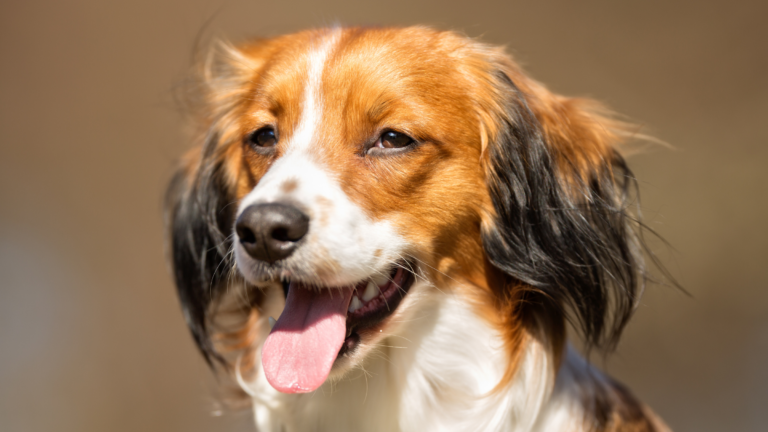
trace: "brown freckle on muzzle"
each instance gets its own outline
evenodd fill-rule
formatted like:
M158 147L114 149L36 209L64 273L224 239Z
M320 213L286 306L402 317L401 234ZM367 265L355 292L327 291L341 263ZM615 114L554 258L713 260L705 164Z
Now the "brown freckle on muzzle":
M281 190L282 192L287 194L293 192L298 187L298 183L296 179L291 179L287 180L281 184Z
M317 211L318 219L318 223L322 226L327 225L328 219L331 212L333 206L333 202L329 199L322 196L316 197L316 202L318 206L318 213Z
M333 202L329 199L323 196L319 196L316 200L319 206L320 206L325 209L329 209L333 206Z
M342 267L332 254L323 245L318 244L314 246L315 250L315 254L317 258L314 263L316 275L320 280L327 280L339 275L342 270Z

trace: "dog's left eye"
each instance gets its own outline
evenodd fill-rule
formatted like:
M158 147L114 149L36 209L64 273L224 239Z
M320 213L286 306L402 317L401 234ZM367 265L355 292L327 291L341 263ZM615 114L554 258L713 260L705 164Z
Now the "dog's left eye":
M270 127L264 127L250 134L247 138L248 143L256 150L268 150L276 145L277 139L274 129Z
M390 152L405 149L415 144L415 140L409 136L399 132L389 130L382 133L378 139L368 151L368 153L373 154L389 153Z

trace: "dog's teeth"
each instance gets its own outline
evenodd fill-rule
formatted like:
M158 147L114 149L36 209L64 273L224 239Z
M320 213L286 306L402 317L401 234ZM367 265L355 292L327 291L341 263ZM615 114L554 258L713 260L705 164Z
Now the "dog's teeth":
M276 322L276 320L271 316L269 316L268 319L270 330L273 328Z
M369 281L367 285L366 289L363 295L362 299L365 303L369 301L378 295L379 293L378 285L376 285L373 281Z
M389 276L386 274L376 274L372 279L373 283L378 287L379 287L385 284L385 283L389 281Z
M352 300L348 309L349 312L353 312L362 307L362 303L358 297L354 296Z

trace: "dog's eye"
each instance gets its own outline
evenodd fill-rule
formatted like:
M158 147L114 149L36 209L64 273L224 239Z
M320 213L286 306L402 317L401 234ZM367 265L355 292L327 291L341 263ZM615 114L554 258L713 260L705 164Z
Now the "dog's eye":
M376 146L380 148L402 148L407 146L414 142L414 140L408 136L404 134L398 132L392 131L385 131L382 135L378 141L377 140Z
M248 136L248 142L252 147L257 148L268 149L275 146L277 142L277 138L274 129L270 127L264 127L254 132Z
M383 132L379 138L368 151L369 154L377 154L390 153L399 150L403 150L415 144L415 140L409 136L399 132L389 130L384 132Z

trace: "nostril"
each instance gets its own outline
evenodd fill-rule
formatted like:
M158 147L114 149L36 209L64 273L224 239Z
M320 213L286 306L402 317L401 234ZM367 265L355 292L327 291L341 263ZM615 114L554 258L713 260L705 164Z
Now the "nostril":
M278 227L272 231L271 236L273 239L284 242L289 241L293 241L289 237L287 228L282 227Z
M236 230L240 243L247 244L251 244L256 243L256 238L254 233L248 226L237 225Z

